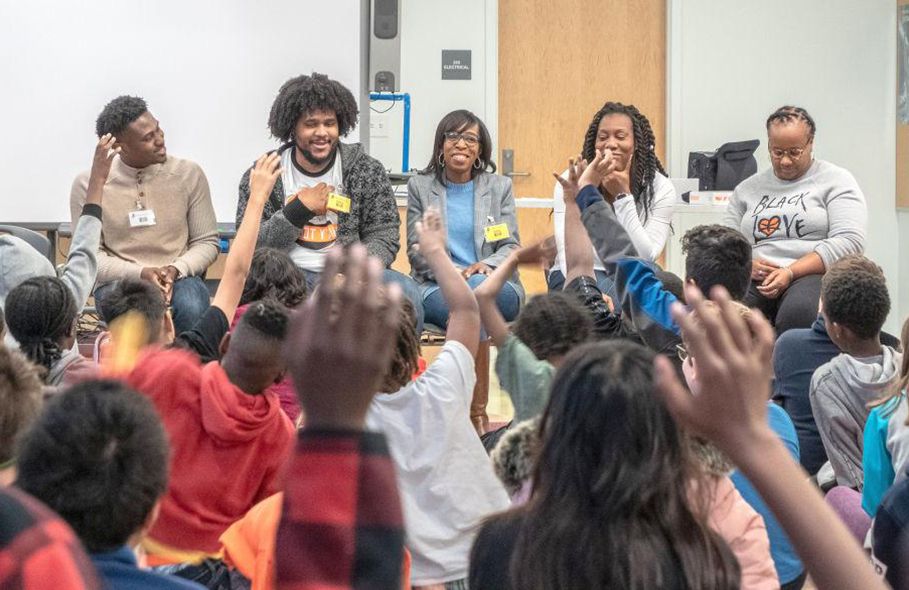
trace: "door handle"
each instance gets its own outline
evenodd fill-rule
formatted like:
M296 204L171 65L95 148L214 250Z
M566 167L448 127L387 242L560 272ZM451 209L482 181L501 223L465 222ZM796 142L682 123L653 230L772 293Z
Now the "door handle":
M513 178L516 177L526 177L531 176L531 172L514 172L514 149L502 149L502 175Z

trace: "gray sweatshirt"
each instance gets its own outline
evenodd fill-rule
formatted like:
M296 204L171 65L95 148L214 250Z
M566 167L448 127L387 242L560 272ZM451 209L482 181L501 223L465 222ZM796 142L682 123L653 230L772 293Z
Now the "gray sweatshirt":
M809 395L812 410L827 454L835 473L838 484L859 489L863 486L863 433L870 410L867 405L885 394L892 379L898 376L901 359L901 354L892 348L883 345L881 356L858 359L846 354L841 354L817 369L812 378Z
M78 310L83 308L93 288L97 273L97 256L101 235L101 207L96 205L88 205L83 210L74 231L67 261L60 278L72 292ZM11 290L29 278L43 276L57 276L55 269L48 259L24 241L11 235L0 235L0 307L5 308L5 300ZM7 331L6 345L18 346Z
M793 181L779 180L771 169L752 176L741 183L734 191L722 224L739 230L753 243L753 257L767 259L780 265L788 265L813 251L818 253L827 268L844 255L864 252L867 223L867 208L864 196L855 179L848 171L825 161L815 160L803 176Z

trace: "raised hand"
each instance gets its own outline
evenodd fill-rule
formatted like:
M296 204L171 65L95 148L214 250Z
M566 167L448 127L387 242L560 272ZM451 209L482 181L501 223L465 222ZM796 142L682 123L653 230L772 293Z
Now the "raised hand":
M604 185L607 191L611 195L616 196L620 194L630 194L631 190L630 171L630 167L627 167L623 170L615 170L609 174L604 179Z
M113 135L108 133L99 138L95 150L89 179L86 203L91 203L100 204L103 191L103 187L108 178L113 160L121 151L121 147L116 145L116 139Z
M347 251L332 247L327 254L322 280L318 289L293 315L284 348L284 355L302 407L307 418L307 428L318 428L362 430L366 412L389 367L395 345L397 324L400 311L401 290L398 284L381 286L382 263L377 259L368 256L363 244L355 244ZM340 271L344 276L343 283L332 280Z
M602 184L604 178L609 175L615 170L616 164L611 151L607 150L596 150L596 155L593 161L585 168L580 177L578 183L578 190L582 189L586 186L591 185L598 187Z
M283 172L283 168L280 167L280 155L276 152L265 154L259 158L250 174L250 199L254 199L263 202L268 199L277 180Z
M689 353L696 359L699 379L699 391L695 396L681 384L675 371L667 359L660 357L657 362L657 385L674 416L689 428L713 441L733 458L760 434L767 432L766 405L770 395L770 371L774 341L774 332L768 321L758 311L751 311L746 322L735 308L727 291L716 286L711 294L716 305L710 305L696 286L689 284L685 288L686 303L697 313L698 322L678 303L673 306L672 316L680 327Z
M425 212L421 221L417 223L418 245L417 251L424 256L428 256L433 252L439 250L445 251L446 239L445 231L439 211L434 208L429 208Z
M581 175L587 167L588 163L580 155L576 158L569 159L568 175L567 179L554 172L553 175L562 187L563 191L563 199L567 206L574 204L579 188L578 183Z
M518 249L515 253L518 264L536 263L554 259L557 254L557 249L554 236L550 236L534 244Z

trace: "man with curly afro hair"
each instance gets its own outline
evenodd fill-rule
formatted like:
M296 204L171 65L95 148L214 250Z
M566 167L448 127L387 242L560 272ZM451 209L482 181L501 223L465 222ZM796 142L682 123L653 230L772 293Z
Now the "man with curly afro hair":
M392 188L383 165L366 153L360 144L340 142L356 127L358 116L357 103L351 91L339 82L319 73L294 77L284 83L272 105L268 121L269 132L281 143L279 150L283 171L266 203L259 232L259 246L275 248L287 252L304 273L309 290L313 290L319 279L327 250L335 244L346 245L359 241L365 245L370 255L380 258L385 267L384 281L400 283L405 296L415 305L417 330L422 330L423 310L419 287L411 278L389 268L400 249L400 220ZM250 170L246 170L240 181L236 220L239 228L248 202ZM344 206L329 208L329 194L344 196Z
M854 254L845 256L832 264L823 277L821 295L821 313L825 319L828 335L842 353L817 369L812 377L809 396L814 416L827 454L839 485L860 489L863 484L863 433L870 410L868 404L888 394L894 378L899 376L902 356L898 350L881 344L881 330L890 310L891 302L883 270L864 256Z
M94 192L103 191L104 205L102 220L103 232L97 254L97 286L94 293L97 300L113 289L116 281L129 277L141 278L155 284L172 306L175 330L179 333L190 329L209 306L210 295L201 277L217 257L220 249L216 220L206 176L198 164L168 155L161 125L149 111L145 99L133 96L118 96L105 106L95 122L99 145L91 171L82 172L73 183L70 202L74 229L86 203Z

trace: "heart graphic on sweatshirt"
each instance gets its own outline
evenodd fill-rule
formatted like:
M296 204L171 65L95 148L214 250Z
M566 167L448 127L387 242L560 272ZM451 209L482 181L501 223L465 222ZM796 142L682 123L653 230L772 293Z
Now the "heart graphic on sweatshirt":
M780 216L775 216L768 219L762 219L758 224L758 230L766 236L769 237L780 228L781 220Z

